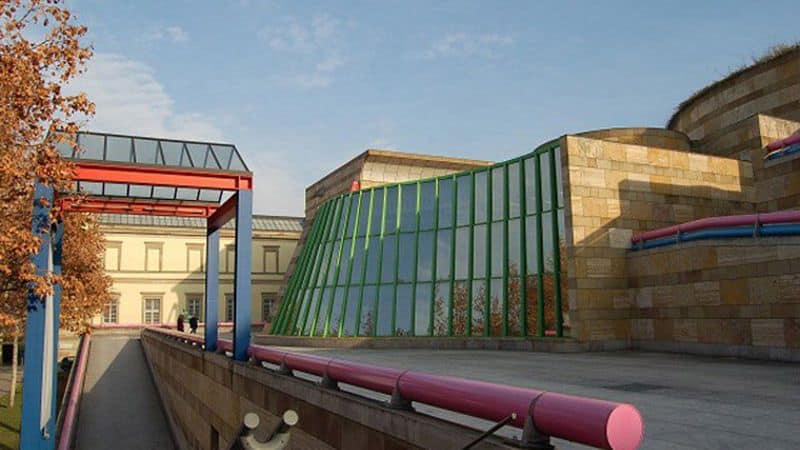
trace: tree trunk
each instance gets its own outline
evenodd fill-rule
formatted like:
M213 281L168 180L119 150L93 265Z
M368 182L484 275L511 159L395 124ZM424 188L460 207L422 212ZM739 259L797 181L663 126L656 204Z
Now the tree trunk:
M9 408L13 407L15 403L15 397L17 380L18 360L18 342L19 338L18 334L14 334L12 357L12 370L10 387L9 400Z

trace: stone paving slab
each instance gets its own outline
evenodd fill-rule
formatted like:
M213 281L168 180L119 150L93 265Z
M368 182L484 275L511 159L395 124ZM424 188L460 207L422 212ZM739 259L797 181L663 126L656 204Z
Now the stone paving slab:
M293 347L286 349L399 368L403 368L597 398L634 404L643 414L645 425L644 449L725 449L730 448L797 449L800 445L800 364L780 363L633 351L569 354L463 350L459 351L338 349L300 348ZM487 429L488 423L418 404L418 410ZM559 449L581 449L587 447L555 439ZM511 437L519 434L515 429L505 429L502 434Z

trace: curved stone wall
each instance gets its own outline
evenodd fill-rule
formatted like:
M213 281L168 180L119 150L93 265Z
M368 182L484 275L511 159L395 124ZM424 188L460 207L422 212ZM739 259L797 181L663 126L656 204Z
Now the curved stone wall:
M717 136L731 132L737 123L758 113L762 113L790 120L800 120L800 47L799 47L737 72L703 89L682 104L671 118L667 128L685 133L693 141L701 141L698 151L716 153L722 153L705 147L702 142L713 142Z
M691 143L687 136L682 132L657 128L615 128L595 130L579 133L575 135L577 136L625 144L631 144L644 146L677 150L690 150Z

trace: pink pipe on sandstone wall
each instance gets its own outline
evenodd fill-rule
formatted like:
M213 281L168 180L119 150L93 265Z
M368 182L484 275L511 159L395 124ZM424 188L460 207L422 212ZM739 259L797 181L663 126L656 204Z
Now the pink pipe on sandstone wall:
M82 387L85 376L88 358L90 339L90 334L84 334L81 340L81 344L78 358L73 376L60 433L57 450L69 450L74 439L75 435L79 401L82 394Z
M769 143L766 147L769 150L777 150L800 142L800 134L790 136L786 138Z
M465 379L384 367L274 349L251 344L247 352L254 360L279 365L284 369L301 371L339 382L391 395L395 394L408 401L418 402L492 421L501 421L516 412L516 417L509 424L523 429L527 417L531 417L535 428L542 434L605 449L637 449L643 438L643 422L639 411L632 405ZM232 351L232 341L220 339L217 347L222 351ZM172 336L176 333L155 330Z
M747 226L761 224L794 223L800 222L800 211L778 211L780 212L741 215L725 216L705 218L642 233L635 234L631 239L633 243L665 237L672 236L678 233L682 233L712 228L718 228L738 226Z

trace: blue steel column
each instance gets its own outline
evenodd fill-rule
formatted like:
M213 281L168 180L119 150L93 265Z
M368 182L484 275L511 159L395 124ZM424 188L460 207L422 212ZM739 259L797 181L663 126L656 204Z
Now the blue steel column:
M28 291L25 340L26 360L24 364L22 410L20 441L20 448L29 449L51 449L55 447L53 415L42 410L42 396L47 378L44 373L46 305L46 299L35 295L32 288ZM31 258L36 267L37 274L44 275L49 271L51 244L49 212L53 199L53 189L36 181L34 188L32 230L41 240L39 251ZM51 416L44 428L40 427L43 413ZM44 199L45 203L41 205L39 199Z
M252 236L252 190L241 190L237 193L236 216L235 256L234 293L234 329L233 356L235 360L244 361L248 360L247 351L250 343L251 321L251 257L252 248L251 244Z
M214 227L214 229L207 229L206 252L205 307L205 312L204 316L205 324L205 345L206 351L215 352L217 348L218 328L219 266L219 255L220 235L221 231L219 227Z

